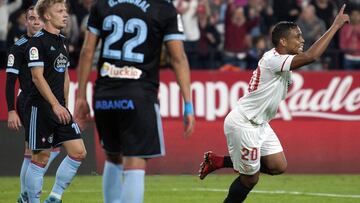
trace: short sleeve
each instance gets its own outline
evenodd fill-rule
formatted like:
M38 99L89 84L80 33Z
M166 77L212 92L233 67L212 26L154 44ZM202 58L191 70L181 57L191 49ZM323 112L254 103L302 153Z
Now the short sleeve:
M168 12L164 13L165 20L164 18L163 22L165 22L164 29L164 39L163 41L177 40L181 40L181 41L185 40L184 30L182 20L180 14L177 13L175 8L174 8L173 4L170 3L168 4L169 8L167 8Z
M273 57L269 58L266 65L267 67L268 68L274 72L277 72L290 71L290 69L291 63L295 55L283 55L275 54Z
M91 8L89 17L87 25L87 28L89 31L97 36L101 35L100 34L101 28L101 19L99 15L97 7L98 3L94 3Z
M6 72L8 73L12 73L18 75L21 67L22 61L23 59L24 61L24 57L21 51L15 46L13 46L10 50L8 54L7 61L7 65Z
M44 52L41 41L40 40L38 37L32 37L29 41L25 52L28 65L29 68L38 67L44 67L44 62L43 58Z

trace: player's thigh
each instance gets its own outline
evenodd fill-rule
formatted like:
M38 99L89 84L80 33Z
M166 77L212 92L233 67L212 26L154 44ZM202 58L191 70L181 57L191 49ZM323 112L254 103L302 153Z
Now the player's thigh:
M266 136L261 148L261 162L265 167L271 171L275 171L281 172L285 170L287 166L287 162L283 150L281 143L276 134L270 126L271 125L267 124L264 129Z
M260 167L260 157L261 155L260 150L262 142L262 138L261 136L262 132L261 128L250 128L242 126L237 124L227 117L224 124L224 129L227 140L228 150L231 158L233 162L234 168L236 170L240 173L246 175L253 175L259 171Z
M261 167L264 167L264 173L266 173L272 175L277 175L282 173L285 172L285 171L287 167L287 162L285 156L283 152L279 152L277 153L261 157Z

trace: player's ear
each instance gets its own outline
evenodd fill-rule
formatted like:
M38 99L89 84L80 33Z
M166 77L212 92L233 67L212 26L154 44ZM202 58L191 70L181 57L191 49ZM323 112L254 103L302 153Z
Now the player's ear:
M47 22L48 21L52 18L51 17L49 12L45 12L44 14L44 18Z
M280 38L279 43L281 46L285 47L287 45L287 41L286 38Z

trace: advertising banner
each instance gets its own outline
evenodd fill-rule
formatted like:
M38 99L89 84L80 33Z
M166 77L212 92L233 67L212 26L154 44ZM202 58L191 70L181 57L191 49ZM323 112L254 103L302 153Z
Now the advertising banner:
M288 162L289 172L302 173L360 173L360 72L343 71L335 72L299 72L292 73L292 82L285 100L281 102L275 119L270 124L278 136L283 146ZM227 154L226 140L223 131L223 121L230 109L234 108L239 98L247 92L248 84L252 71L241 72L197 71L191 71L191 85L196 119L196 126L194 136L183 140L182 133L183 128L182 121L183 103L174 73L168 69L160 72L159 94L160 108L164 128L166 151L166 156L162 158L151 160L148 167L149 173L196 173L204 152L208 150L212 150L220 154ZM3 89L0 95L0 121L6 121L7 115L5 96L5 86L6 76L5 71L0 71L0 85ZM73 113L77 86L75 71L70 71L71 82L69 96L69 110ZM94 136L96 143L92 149L96 151L97 169L101 173L104 156L95 131ZM93 71L87 89L88 101L92 103L93 87L97 72Z

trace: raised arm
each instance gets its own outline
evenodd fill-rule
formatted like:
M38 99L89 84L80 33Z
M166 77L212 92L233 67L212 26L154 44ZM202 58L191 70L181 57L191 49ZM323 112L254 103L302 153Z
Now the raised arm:
M328 46L332 39L336 33L345 23L349 22L349 16L346 14L344 14L345 4L344 4L337 15L332 25L309 49L303 53L296 55L293 59L291 65L291 70L293 70L299 68L304 65L306 65L312 62L321 56L324 52Z

